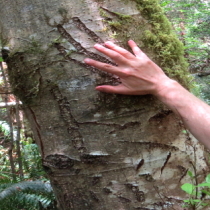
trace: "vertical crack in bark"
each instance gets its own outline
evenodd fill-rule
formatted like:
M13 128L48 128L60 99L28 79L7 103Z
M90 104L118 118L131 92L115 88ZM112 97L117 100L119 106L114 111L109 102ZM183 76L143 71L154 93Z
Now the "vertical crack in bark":
M71 113L70 104L67 99L67 98L62 95L57 85L54 85L50 90L58 104L60 110L61 116L66 124L68 128L67 129L74 147L80 152L82 153L86 151L85 150L83 139L81 134L79 131L79 127L77 122L74 118Z
M44 147L40 132L41 126L40 128L39 122L38 124L34 111L30 108L32 107L28 107L29 111L30 111L35 123L36 127L36 132L39 139L41 154L43 158L44 156Z

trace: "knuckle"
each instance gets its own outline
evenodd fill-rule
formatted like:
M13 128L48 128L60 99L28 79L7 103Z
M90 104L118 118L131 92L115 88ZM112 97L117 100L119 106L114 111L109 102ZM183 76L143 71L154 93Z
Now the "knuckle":
M124 57L127 57L131 54L127 51L123 51L122 54Z
M119 54L115 52L113 52L112 57L113 60L117 59L119 56Z
M124 77L128 77L132 75L131 70L127 69L124 69L121 71Z
M145 64L147 65L151 65L152 63L153 62L149 59L146 59Z
M105 64L103 65L104 69L113 69L113 66L109 64Z
M141 66L146 66L151 65L152 61L150 59L146 58L144 58L141 63Z

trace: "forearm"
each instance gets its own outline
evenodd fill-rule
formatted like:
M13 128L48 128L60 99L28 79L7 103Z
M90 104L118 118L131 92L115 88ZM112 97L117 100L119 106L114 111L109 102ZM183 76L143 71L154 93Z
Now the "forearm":
M186 127L197 139L207 147L210 149L210 106L209 106L182 87L180 84L175 81L169 79L163 84L162 84L161 88L157 94L156 93L156 97L160 100L166 105L173 110L176 114L180 116Z

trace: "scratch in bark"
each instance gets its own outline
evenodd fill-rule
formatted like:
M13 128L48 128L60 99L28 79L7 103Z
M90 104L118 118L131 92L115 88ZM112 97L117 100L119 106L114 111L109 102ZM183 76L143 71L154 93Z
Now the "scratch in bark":
M137 171L142 167L144 163L144 159L140 159L142 160L138 163L136 170Z
M93 59L95 59L105 63L108 63L116 66L116 64L112 62L108 59L100 55L87 50L86 48L85 48L71 36L61 24L58 24L57 27L58 31L61 35L63 37L71 44L74 46L77 51L78 52L83 54Z
M82 153L85 152L86 148L85 150L83 139L81 134L79 131L79 127L77 121L76 121L71 113L70 104L67 99L68 98L64 97L60 91L58 86L57 85L53 85L50 90L52 94L57 102L60 110L61 116L66 124L67 126L67 130L69 134L74 147L80 152Z
M161 175L163 171L171 156L171 152L169 152L163 165L161 168Z
M80 30L85 32L87 34L97 43L103 44L104 42L96 33L87 28L85 24L77 17L73 17L72 20L75 26L80 29Z

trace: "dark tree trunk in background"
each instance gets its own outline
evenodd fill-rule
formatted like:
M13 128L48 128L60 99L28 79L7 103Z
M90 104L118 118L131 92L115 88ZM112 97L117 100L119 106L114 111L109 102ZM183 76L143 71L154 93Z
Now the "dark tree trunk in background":
M9 70L9 78L14 92L23 103L43 159L43 165L48 174L61 210L98 210L164 209L172 209L173 204L177 203L182 195L180 188L182 183L189 181L186 172L195 166L199 176L206 166L202 148L195 139L183 132L184 128L180 120L169 110L151 96L131 96L111 95L95 91L94 87L99 84L118 84L118 79L86 65L82 62L85 57L90 57L105 62L111 62L91 48L96 42L101 43L105 40L111 40L125 47L128 39L134 39L169 75L173 76L186 86L188 77L183 57L182 46L171 32L170 25L162 14L159 6L155 0L130 1L88 0L77 1L73 0L22 0L18 1L8 0L0 0L0 17L1 41L10 47L10 54L5 56Z

